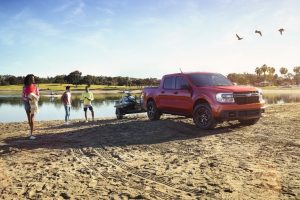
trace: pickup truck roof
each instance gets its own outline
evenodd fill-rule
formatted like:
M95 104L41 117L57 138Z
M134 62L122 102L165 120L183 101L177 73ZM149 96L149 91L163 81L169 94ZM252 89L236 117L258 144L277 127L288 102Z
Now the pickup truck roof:
M198 74L218 74L220 73L206 72L184 72L180 73L167 74L163 76L174 76L181 75L184 74L183 75Z

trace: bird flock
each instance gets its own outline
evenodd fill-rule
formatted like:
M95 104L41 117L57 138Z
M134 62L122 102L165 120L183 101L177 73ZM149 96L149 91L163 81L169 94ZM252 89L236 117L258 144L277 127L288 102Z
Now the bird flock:
M255 34L261 35L259 36L261 37L262 36L262 32L259 30L255 30ZM280 33L281 36L285 30L286 29L281 28L278 30ZM237 33L236 36L238 40L242 40L243 38L244 37L240 37Z

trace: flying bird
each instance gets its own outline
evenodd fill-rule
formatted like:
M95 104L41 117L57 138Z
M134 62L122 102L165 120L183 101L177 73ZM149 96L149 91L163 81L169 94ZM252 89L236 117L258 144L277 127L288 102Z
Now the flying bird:
M278 30L282 36L282 32L286 31L284 30L286 29L281 28Z
M244 38L238 37L240 36L236 34L236 38L237 36L238 40L242 40Z
M257 30L255 30L255 33L259 34L261 37L262 35L261 31Z

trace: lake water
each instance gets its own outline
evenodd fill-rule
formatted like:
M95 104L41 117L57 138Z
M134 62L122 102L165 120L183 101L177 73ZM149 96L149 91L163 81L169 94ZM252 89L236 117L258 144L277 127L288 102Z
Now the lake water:
M23 104L20 98L20 95L13 95L0 95L0 122L19 122L26 121L27 119ZM64 120L64 115L65 113L64 108L60 101L60 97L49 98L51 97L41 97L39 104L39 112L36 117L36 120ZM112 94L106 95L100 94L102 95L94 95L95 97L93 104L95 114L95 118L104 117L115 117L115 110L114 105L116 100L118 100L121 96L121 94ZM300 102L300 94L265 94L264 98L268 104L278 104L287 103ZM72 106L70 119L84 119L84 114L81 102L80 101L80 95L72 94ZM90 111L88 111L88 117L91 117Z
M20 95L0 95L0 122L19 122L26 121L27 118L22 100L20 99ZM59 97L45 97L41 96L39 103L39 111L36 116L36 120L64 120L65 111ZM114 105L116 100L118 100L121 96L120 94L110 95L94 95L93 108L94 108L95 118L104 117L115 117L115 110ZM84 113L82 105L80 99L80 95L76 95L72 94L72 103L71 114L70 119L84 119ZM91 118L91 114L88 109L88 117Z

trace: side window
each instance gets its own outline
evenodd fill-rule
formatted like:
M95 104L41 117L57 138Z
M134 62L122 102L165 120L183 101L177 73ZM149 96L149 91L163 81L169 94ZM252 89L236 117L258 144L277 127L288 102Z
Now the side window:
M176 89L180 89L187 88L189 85L188 81L183 77L179 76L177 77L176 78Z
M171 77L165 77L164 82L163 88L166 89L175 89L175 77L169 76Z

